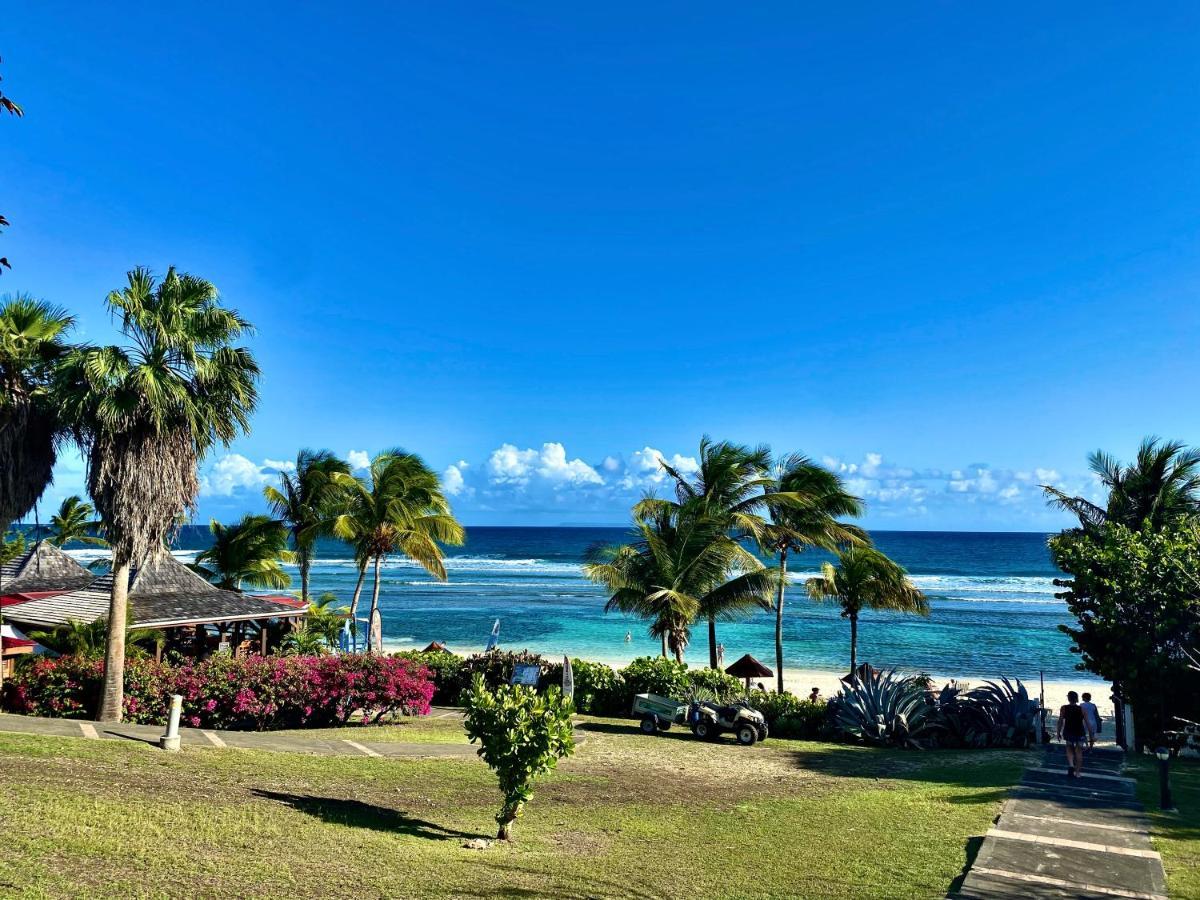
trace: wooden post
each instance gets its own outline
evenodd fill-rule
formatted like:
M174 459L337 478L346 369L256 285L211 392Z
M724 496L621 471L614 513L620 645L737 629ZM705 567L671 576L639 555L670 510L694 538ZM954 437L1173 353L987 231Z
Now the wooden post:
M265 657L267 653L267 626L265 620L259 620L256 624L258 625L260 632L260 654Z

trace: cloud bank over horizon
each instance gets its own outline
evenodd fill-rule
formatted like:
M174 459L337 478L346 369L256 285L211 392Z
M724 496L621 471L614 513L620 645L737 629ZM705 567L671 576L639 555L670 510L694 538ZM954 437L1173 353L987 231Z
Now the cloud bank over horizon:
M469 525L620 525L626 523L630 506L647 493L667 494L671 487L662 461L688 476L698 470L697 458L684 452L668 452L650 445L591 458L571 453L562 441L547 441L534 448L503 441L482 459L461 458L441 468L441 479L457 516ZM844 477L847 488L866 502L867 513L862 520L867 527L938 530L1055 530L1069 523L1069 517L1046 506L1040 485L1049 483L1098 501L1104 496L1094 475L1063 473L1052 467L1012 468L979 461L956 468L915 467L894 462L872 450L857 458L817 457L822 464ZM278 479L279 472L294 470L294 462L265 458L257 462L239 453L228 453L202 466L200 514L225 519L261 509L261 487ZM350 449L344 455L358 474L365 472L371 454L364 450Z

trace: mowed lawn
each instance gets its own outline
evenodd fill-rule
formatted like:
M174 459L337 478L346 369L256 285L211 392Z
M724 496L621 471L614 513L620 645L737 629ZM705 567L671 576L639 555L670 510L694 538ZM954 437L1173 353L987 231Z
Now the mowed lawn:
M1129 775L1137 777L1139 796L1150 815L1152 840L1162 857L1168 880L1168 894L1173 898L1200 898L1200 762L1193 760L1173 760L1170 767L1170 780L1173 802L1178 812L1166 814L1159 812L1160 792L1157 760L1132 757Z
M773 739L752 748L700 742L686 734L643 737L631 721L587 720L577 754L539 784L534 800L516 827L516 842L479 851L462 847L469 837L492 837L499 799L493 774L477 759L379 759L208 749L166 754L139 743L0 734L0 895L25 897L132 896L454 897L755 896L894 898L942 897L963 870L973 838L986 830L1027 758L1020 752L899 752Z

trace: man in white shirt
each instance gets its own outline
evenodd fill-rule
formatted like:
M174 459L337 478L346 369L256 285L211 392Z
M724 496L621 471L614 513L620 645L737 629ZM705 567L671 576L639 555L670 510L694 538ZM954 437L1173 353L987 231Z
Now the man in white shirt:
M1091 700L1091 694L1086 692L1082 694L1082 701L1080 705L1084 715L1090 723L1092 732L1096 735L1099 735L1101 731L1101 718L1099 714L1097 706Z

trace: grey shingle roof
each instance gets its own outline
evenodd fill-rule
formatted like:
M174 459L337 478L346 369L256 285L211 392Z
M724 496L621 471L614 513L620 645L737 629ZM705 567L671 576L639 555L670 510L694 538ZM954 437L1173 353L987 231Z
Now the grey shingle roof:
M72 590L84 587L96 580L96 576L60 549L46 541L38 541L31 545L23 555L0 567L0 593L7 594L56 590Z
M162 554L134 572L130 580L130 624L139 627L161 627L303 615L305 611L296 604L280 600L218 589L168 554ZM113 576L106 575L84 588L7 607L5 611L6 618L29 625L48 627L64 624L70 619L90 622L107 614Z

